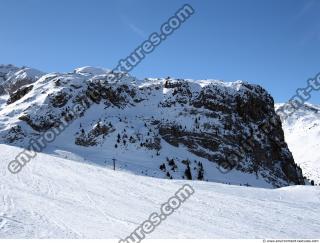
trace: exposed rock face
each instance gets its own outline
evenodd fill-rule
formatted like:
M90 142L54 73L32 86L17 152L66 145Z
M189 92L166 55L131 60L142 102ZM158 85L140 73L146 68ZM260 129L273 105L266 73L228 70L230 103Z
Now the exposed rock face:
M294 162L291 152L289 151L285 142L280 120L274 110L274 103L272 97L264 90L261 87L247 84L241 84L244 88L244 92L234 93L226 92L218 86L206 86L198 95L193 98L190 94L187 83L172 86L168 80L165 86L174 88L173 95L179 95L175 102L182 104L190 103L194 108L206 108L206 112L185 110L185 115L195 113L198 117L195 121L195 129L191 131L185 128L180 124L176 122L170 123L162 123L159 127L160 135L169 143L175 146L183 144L193 153L206 158L211 161L229 167L234 167L239 170L250 173L257 173L262 170L267 171L274 171L270 174L262 173L262 176L266 176L270 182L278 186L276 181L279 177L286 181L290 181L296 184L304 184L304 181L301 170ZM202 117L206 117L216 120L216 126L209 121L201 122ZM173 102L164 102L166 107Z
M66 105L66 104L70 98L69 94L65 92L58 92L57 94L53 95L50 96L52 105L56 108L60 108Z
M115 131L112 126L108 126L104 124L102 126L99 122L94 128L87 133L86 133L84 129L81 129L80 134L80 135L75 138L75 144L82 146L88 147L89 146L93 146L98 144L98 139L101 134L103 137L103 138L107 135Z
M26 138L32 137L35 132L41 133L53 127L59 126L63 117L70 123L77 121L81 123L71 131L75 131L69 139L77 145L89 147L112 143L112 149L133 152L137 150L155 150L158 156L172 156L163 146L165 142L180 150L184 150L200 159L207 161L214 167L220 167L226 171L233 170L255 176L276 187L292 184L304 184L301 169L296 165L284 139L281 122L274 110L274 102L272 98L263 88L240 81L232 83L226 83L219 81L196 81L177 79L146 79L142 81L129 76L117 74L119 83L108 83L106 74L101 71L92 68L89 74L82 68L73 73L63 74L47 74L34 83L34 87L31 92L21 91L7 103L12 104L23 96L27 101L31 99L29 106L18 115L21 125L26 123L31 132L26 128L21 129ZM202 163L191 161L188 165L192 178L206 179L210 171L202 167ZM171 170L175 172L182 166L183 170L187 169L182 162ZM188 156L181 155L179 161L189 160ZM166 170L166 178L172 178L171 174ZM5 134L10 131L3 129L0 133ZM199 175L192 175L193 168ZM165 166L161 164L161 170L164 171ZM39 99L32 99L35 95ZM36 100L43 100L42 104ZM9 140L14 142L20 140Z
M7 104L11 104L17 101L18 100L19 100L32 90L33 86L31 84L30 86L26 86L18 89L18 90L13 93L10 94L10 98L8 99Z

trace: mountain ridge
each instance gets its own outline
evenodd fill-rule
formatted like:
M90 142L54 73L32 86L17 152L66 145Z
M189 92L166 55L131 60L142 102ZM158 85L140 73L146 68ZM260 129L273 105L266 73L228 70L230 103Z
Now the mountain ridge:
M266 187L279 187L294 184L305 184L301 170L295 163L285 142L280 119L275 113L273 98L262 87L242 81L226 82L215 80L197 80L168 78L162 79L144 79L140 80L125 73L113 73L118 81L112 84L107 81L109 70L91 67L83 67L68 73L53 73L45 74L31 83L20 87L14 92L10 93L6 103L1 103L0 120L0 130L1 142L27 147L29 146L29 139L36 139L48 130L60 126L62 116L73 122L53 143L48 146L47 150L56 153L54 147L68 151L78 157L85 150L100 154L89 158L97 163L104 163L106 158L116 157L119 161L123 153L132 154L136 165L135 169L126 168L149 176L178 179L197 179ZM69 111L76 104L82 105L84 109L76 120ZM261 124L271 130L267 133L262 130ZM249 136L251 142L250 146L246 145ZM126 156L124 160L132 160Z

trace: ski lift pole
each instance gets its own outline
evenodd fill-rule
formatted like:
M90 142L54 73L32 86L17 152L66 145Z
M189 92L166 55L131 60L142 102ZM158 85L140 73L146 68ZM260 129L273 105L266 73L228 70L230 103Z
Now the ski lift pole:
M115 158L111 159L113 160L113 170L115 170L115 163L116 159Z

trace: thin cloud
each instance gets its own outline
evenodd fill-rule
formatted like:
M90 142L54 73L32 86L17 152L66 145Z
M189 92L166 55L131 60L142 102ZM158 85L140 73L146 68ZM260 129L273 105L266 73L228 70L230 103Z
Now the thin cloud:
M127 25L129 26L129 28L135 33L142 37L143 38L147 37L146 36L146 33L141 29L132 23Z
M303 46L308 45L309 42L314 41L319 41L320 39L320 25L317 21L313 21L309 23L309 24L305 29L303 34L301 34L299 45ZM311 18L319 8L319 2L318 2L314 0L310 0L305 3L297 13L294 17L292 24L295 25L299 22L304 18L307 20Z
M147 35L146 32L133 23L129 18L128 20L128 17L122 15L121 18L123 23L133 32L139 36L143 38L146 38Z
M307 14L308 14L309 11L312 10L312 9L316 3L316 1L315 0L311 0L307 2L306 2L299 12L297 13L296 18L297 19L299 19Z

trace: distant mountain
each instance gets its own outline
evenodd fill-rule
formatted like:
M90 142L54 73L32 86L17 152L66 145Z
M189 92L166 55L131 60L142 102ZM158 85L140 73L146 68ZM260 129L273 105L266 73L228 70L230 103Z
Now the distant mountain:
M115 157L117 167L137 174L170 179L184 179L203 180L263 187L277 187L305 183L300 168L295 163L285 141L280 119L275 113L273 99L262 87L241 81L229 83L216 80L191 80L167 78L163 79L148 79L140 80L125 73L113 73L117 82L109 83L107 77L109 70L90 67L79 68L69 73L51 73L43 75L39 72L27 77L34 77L28 85L21 86L13 92L11 77L18 72L14 67L4 75L10 95L0 101L0 142L8 144L28 147L30 139L38 139L45 132L63 125L61 118L65 118L70 124L55 140L49 143L44 152L110 167ZM79 117L71 112L76 104Z
M320 114L320 106L306 103L297 110L287 117L282 121L286 140L288 144L289 148L293 154L296 163L301 167L303 171L305 176L312 180L317 184L320 184ZM278 104L275 106L277 111L280 109L289 109L286 104Z
M11 93L15 91L21 87L25 85L30 84L34 82L46 73L44 73L38 70L26 67L23 67L19 68L15 66L11 65L0 65L0 95L2 95L6 93Z

